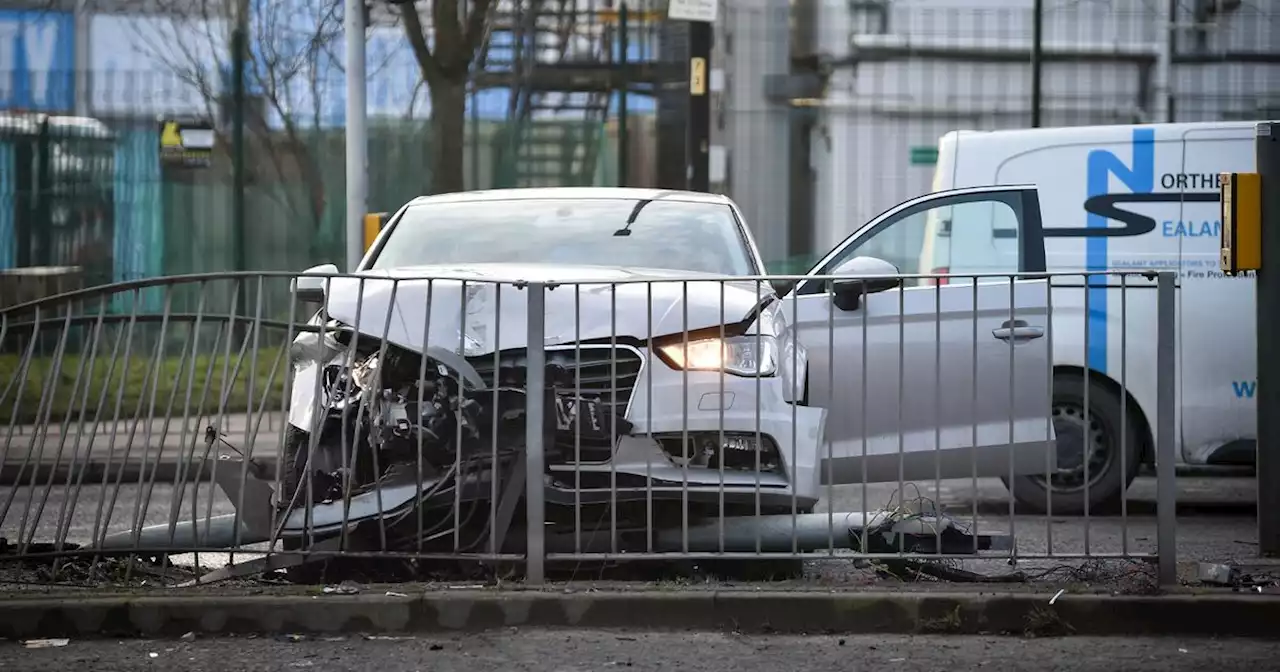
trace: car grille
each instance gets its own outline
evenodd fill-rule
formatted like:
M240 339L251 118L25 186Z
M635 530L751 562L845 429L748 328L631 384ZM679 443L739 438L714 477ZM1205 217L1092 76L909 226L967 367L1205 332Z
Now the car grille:
M576 388L578 395L597 397L621 418L625 414L644 363L642 356L634 349L607 345L547 346L546 357L548 367L559 366L562 370L559 392L572 394ZM578 436L571 430L558 437L556 445L571 455L575 449L579 450L582 462L607 460L612 452L612 445L609 441ZM527 359L524 351L502 353L499 358L501 375L496 378L499 382L521 384ZM487 385L495 385L493 356L481 356L468 359Z

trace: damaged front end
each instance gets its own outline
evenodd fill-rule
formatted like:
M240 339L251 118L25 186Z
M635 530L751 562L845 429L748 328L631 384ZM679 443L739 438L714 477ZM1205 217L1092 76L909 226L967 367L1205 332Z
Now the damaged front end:
M395 543L419 549L447 537L449 550L464 531L477 546L490 534L491 515L457 516L457 505L476 508L499 497L500 486L509 485L522 467L528 427L526 412L529 394L543 396L543 441L547 462L562 463L568 458L558 451L572 434L578 445L609 446L632 429L615 397L581 392L581 381L560 358L548 358L541 389L529 390L523 351L467 357L433 345L422 355L331 321L318 333L306 334L295 343L292 401L279 489L273 503L284 519L280 537L307 532L318 538L333 534L369 518L394 519L417 507L423 511L426 533L399 536Z

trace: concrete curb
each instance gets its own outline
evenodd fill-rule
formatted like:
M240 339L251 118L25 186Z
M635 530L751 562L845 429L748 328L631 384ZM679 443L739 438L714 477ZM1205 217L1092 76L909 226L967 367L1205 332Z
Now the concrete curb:
M1061 595L1052 605L1048 594L980 594L741 592L603 592L581 593L459 591L398 597L381 595L177 596L105 596L78 598L10 599L0 602L0 638L124 636L179 636L185 633L294 633L474 631L508 627L627 628L645 630L729 630L747 632L876 634L893 633L1060 635L1151 635L1280 637L1280 597L1257 595L1179 595L1151 596Z

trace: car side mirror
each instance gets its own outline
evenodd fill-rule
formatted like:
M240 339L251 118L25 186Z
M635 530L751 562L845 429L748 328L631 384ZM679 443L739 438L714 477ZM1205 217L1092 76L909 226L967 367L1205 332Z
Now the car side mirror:
M333 264L323 264L306 270L303 275L293 278L291 288L298 300L308 302L323 303L325 299L325 288L329 281L326 276L339 274L339 268Z
M898 275L899 269L889 262L873 257L855 257L840 265L832 275L859 276L845 280L838 279L833 282L832 300L836 307L844 311L857 310L861 305L862 296L883 291L901 286L901 279Z

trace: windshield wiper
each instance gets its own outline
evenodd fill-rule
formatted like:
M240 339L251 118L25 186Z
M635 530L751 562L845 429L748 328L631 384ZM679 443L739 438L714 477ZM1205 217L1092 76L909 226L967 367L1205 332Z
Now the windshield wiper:
M654 201L662 199L679 193L672 190L658 194L652 198L639 200L632 210L626 221L625 226L615 231L612 236L626 237L630 235L630 227L635 222L643 208Z

